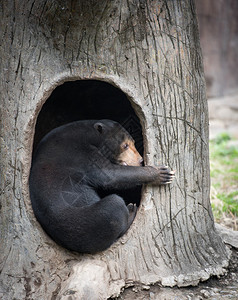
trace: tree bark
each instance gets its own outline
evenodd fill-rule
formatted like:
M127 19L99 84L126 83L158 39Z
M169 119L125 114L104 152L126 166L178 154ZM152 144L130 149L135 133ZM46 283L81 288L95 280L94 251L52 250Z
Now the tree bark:
M214 275L221 275L228 264L229 254L215 230L209 198L209 173L208 118L201 54L195 10L193 1L161 0L65 1L61 0L49 1L32 0L26 1L8 1L1 2L1 46L0 50L1 64L1 158L1 215L0 268L1 272L0 299L105 299L119 294L122 288L136 282L147 284L159 282L166 286L180 286L193 285ZM176 179L170 187L144 187L140 206L136 218L129 231L107 250L94 256L72 253L55 244L43 231L34 216L30 202L28 184L35 124L41 107L55 88L64 82L79 79L97 79L111 83L126 93L141 121L144 139L144 158L147 165L167 164L176 171Z

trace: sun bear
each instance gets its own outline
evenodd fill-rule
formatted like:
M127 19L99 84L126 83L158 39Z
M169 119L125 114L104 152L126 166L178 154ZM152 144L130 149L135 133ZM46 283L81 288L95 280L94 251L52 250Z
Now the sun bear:
M88 120L74 122L64 125L53 130L45 136L39 144L33 156L29 182L31 202L36 217L43 228L54 241L68 249L82 253L96 253L106 249L128 230L136 214L136 206L132 204L126 205L123 199L115 193L100 198L99 190L108 191L114 191L127 189L148 183L159 185L171 183L175 173L166 167L142 166L142 158L135 148L134 141L127 131L119 123L109 120Z

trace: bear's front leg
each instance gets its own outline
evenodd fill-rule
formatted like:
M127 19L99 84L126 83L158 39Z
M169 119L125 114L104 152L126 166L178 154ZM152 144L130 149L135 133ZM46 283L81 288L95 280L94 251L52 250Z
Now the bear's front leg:
M91 181L95 187L99 187L105 189L126 189L133 188L139 185L145 184L162 185L171 183L174 177L174 172L169 169L169 168L165 166L157 167L146 166L142 167L124 166L118 165L111 165L110 167L100 170L94 169L90 175L94 179ZM100 174L96 173L100 172Z

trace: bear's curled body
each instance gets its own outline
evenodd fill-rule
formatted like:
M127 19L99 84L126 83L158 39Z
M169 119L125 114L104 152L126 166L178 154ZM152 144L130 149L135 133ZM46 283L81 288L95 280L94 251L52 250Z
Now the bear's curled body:
M130 227L136 212L136 206L126 206L124 200L119 196L113 193L101 199L97 191L102 190L108 191L132 188L145 183L160 184L169 184L175 175L166 167L157 168L148 166L141 166L142 159L134 146L134 141L126 130L116 122L109 120L89 120L85 121L78 121L64 125L53 130L43 138L36 150L33 159L29 182L31 202L36 218L51 238L61 245L71 250L83 253L95 253L106 249Z

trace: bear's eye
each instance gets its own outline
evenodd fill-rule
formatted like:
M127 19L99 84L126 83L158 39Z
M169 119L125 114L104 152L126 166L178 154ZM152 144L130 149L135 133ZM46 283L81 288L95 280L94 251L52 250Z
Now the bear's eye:
M126 150L130 147L129 146L126 142L123 146L123 149Z

